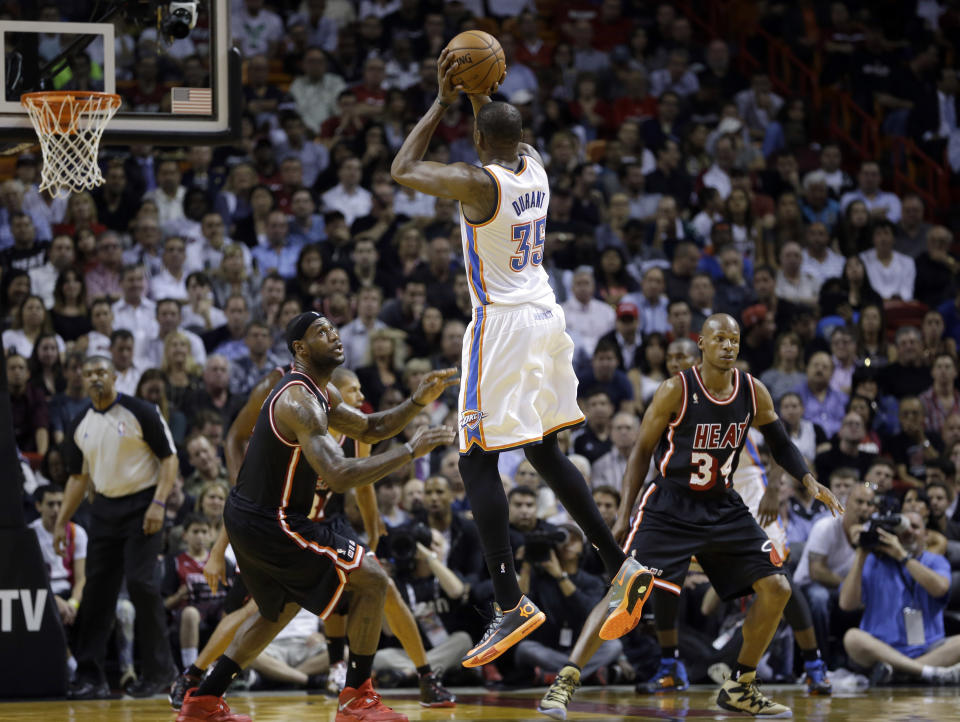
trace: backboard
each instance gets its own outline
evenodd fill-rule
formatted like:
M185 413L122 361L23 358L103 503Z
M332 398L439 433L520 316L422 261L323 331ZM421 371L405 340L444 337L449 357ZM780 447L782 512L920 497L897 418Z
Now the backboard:
M239 138L241 104L239 52L230 46L229 0L107 0L96 3L26 0L22 4L23 20L0 20L0 125L0 143L14 144L38 140L19 98L27 92L42 90L97 90L120 95L123 105L107 127L101 146L137 144L164 145L219 145ZM85 19L76 18L78 6L86 6Z

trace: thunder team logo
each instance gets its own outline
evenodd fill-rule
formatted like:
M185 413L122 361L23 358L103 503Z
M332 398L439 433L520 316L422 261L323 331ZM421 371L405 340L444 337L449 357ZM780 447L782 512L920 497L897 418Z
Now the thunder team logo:
M480 422L488 415L486 413L478 410L464 410L460 416L460 428L465 429L476 430L479 426Z

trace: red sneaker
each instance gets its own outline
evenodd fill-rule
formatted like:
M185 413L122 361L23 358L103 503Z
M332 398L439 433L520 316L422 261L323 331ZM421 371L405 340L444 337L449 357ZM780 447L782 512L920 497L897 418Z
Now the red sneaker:
M215 697L211 695L201 696L194 696L197 690L195 688L187 691L181 708L175 722L253 722L249 716L233 713L222 697Z
M407 716L396 712L382 703L381 697L374 691L370 678L357 689L347 687L340 693L338 701L338 711L334 722L356 722L360 720L367 722L408 722Z

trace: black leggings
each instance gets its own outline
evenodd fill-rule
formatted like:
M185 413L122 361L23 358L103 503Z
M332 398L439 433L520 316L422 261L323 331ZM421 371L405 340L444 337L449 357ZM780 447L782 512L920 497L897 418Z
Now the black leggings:
M517 584L509 533L509 507L498 469L498 454L475 450L460 457L459 467L484 549L485 560L493 582L496 600L503 609L512 609L519 600L521 593ZM524 449L526 457L554 492L559 500L598 550L610 578L616 574L625 557L603 520L582 475L560 450L555 433L551 434L539 444L529 446Z

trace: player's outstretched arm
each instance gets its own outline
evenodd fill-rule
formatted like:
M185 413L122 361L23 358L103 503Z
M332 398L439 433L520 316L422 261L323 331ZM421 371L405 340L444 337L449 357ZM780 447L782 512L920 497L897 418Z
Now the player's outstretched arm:
M481 169L466 163L446 164L422 160L431 139L447 107L457 101L461 88L453 85L452 78L454 71L453 58L445 48L438 62L438 80L439 90L437 99L406 138L391 165L391 176L398 183L433 196L458 200L465 204L473 217L478 217L495 206L497 189L491 177Z
M616 540L622 543L629 528L630 515L649 468L651 457L665 429L681 408L683 400L683 390L682 381L677 377L673 377L661 383L643 417L638 438L631 452L621 486L621 502L616 522L612 531Z
M251 391L247 401L242 408L229 428L226 438L224 448L230 485L235 485L245 452L245 446L253 432L261 408L266 399L283 374L282 369L274 369L261 379Z
M447 427L421 428L409 442L372 457L361 459L346 459L342 450L327 432L326 414L313 393L300 386L293 386L278 397L273 411L278 432L288 439L296 439L309 463L332 491L339 493L372 483L407 464L413 458L426 454L434 448L451 443L454 437L454 431Z
M334 429L356 440L372 444L396 436L425 406L438 398L449 388L458 385L457 369L449 368L430 372L425 376L411 397L392 409L368 415L343 402L340 392L333 384L328 384L327 390L330 398L330 409L328 413L329 426Z
M833 493L816 480L797 448L788 437L785 426L776 413L771 395L763 383L754 377L753 382L757 400L757 410L752 424L763 434L775 461L789 474L802 482L809 492L826 505L834 516L843 513L843 507Z

